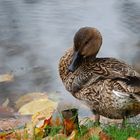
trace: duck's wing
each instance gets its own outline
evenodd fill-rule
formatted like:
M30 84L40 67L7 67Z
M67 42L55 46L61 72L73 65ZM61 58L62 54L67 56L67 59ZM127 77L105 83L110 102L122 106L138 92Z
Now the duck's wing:
M119 77L134 76L138 76L139 78L140 74L133 69L135 68L133 68L129 65L122 61L118 60L114 58L98 58L96 59L88 64L86 65L90 65L91 70L90 68L90 70L91 72L96 74L100 76L107 77Z
M76 76L73 79L72 85L71 88L73 92L75 92L82 88L90 85L101 80L108 79L113 79L122 78L126 79L130 76L131 77L140 77L140 74L135 71L132 67L125 63L116 59L112 58L97 58L97 59L84 62L82 66L80 67L79 68L75 73Z

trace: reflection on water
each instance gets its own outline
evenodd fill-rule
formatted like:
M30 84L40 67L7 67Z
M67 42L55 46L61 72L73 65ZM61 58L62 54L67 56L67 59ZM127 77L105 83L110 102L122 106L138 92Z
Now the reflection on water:
M85 0L70 1L60 0L62 1L54 0L1 0L0 3L0 74L12 72L15 76L15 82L6 84L0 86L0 90L1 102L6 98L5 96L11 97L12 99L17 97L20 94L35 91L61 91L61 94L64 94L64 98L69 98L74 99L70 95L65 93L61 82L58 75L58 63L60 56L64 53L66 48L72 46L72 40L75 32L82 26L92 26L96 27L100 30L103 35L104 40L102 48L99 55L106 56L111 56L125 59L131 63L132 62L131 58L134 58L135 54L139 49L133 47L139 42L140 32L140 11L139 13L140 6L140 2L137 0L118 1L116 0L112 1L112 0L105 1L101 0L91 0L83 1ZM133 55L131 52L133 49ZM124 51L126 52L124 55Z

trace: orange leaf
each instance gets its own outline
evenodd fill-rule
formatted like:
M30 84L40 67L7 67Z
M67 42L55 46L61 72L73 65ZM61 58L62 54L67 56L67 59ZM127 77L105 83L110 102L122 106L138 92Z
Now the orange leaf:
M62 125L61 124L61 121L59 117L57 117L55 121L55 125L58 126Z
M58 117L54 118L52 118L51 120L51 124L50 122L51 126L62 126L62 120Z
M133 137L130 137L126 140L137 140L137 139Z
M76 128L76 126L73 120L71 119L64 119L64 125L65 131L67 135L70 135L72 131Z
M1 133L0 134L0 140L6 140L6 137L10 135L12 132L3 132Z
M51 125L52 117L52 115L49 119L45 119L43 125L42 124L41 128L45 128L47 125Z
M101 131L99 134L100 140L111 140L111 138L105 133Z

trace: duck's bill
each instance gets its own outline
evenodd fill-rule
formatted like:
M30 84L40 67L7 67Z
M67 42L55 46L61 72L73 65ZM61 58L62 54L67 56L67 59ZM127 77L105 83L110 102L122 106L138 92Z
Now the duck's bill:
M78 67L82 59L82 57L79 53L78 51L75 51L73 55L72 61L68 68L68 69L70 72L74 72Z

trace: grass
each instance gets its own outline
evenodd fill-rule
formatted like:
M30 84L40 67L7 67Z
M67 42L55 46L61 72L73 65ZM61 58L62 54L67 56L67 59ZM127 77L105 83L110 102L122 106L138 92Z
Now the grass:
M114 140L126 140L130 137L131 137L135 138L139 140L140 138L140 125L132 124L127 124L123 127L120 127L116 125L108 125L101 129L103 129L103 133L104 132ZM94 122L90 120L88 121L86 121L84 125L80 126L80 133L78 135L79 139L81 137L89 131L87 130L93 127L96 127L96 123L95 125ZM90 137L89 140L99 140L99 136L98 135L96 136L97 135Z
M97 135L90 137L89 140L100 140L99 136L95 136Z
M60 129L61 131L63 127L61 126L46 126L45 130L44 128L45 132L45 136L54 136L59 133Z
M128 124L126 122L125 127L120 127L116 125L106 125L101 128L100 127L102 126L97 126L93 121L87 118L84 122L79 122L80 125L79 128L78 132L75 136L76 140L81 140L89 131L89 129L94 128L96 129L100 128L102 132L103 132L108 136L109 136L114 140L126 140L130 137L136 138L136 139L140 140L140 125ZM57 135L59 132L59 134L63 132L64 134L63 128L64 130L63 125L55 126L51 126L47 125L44 129L43 134L43 136L42 136L39 134L32 139L36 140L40 140L43 138L41 137L46 137L48 136L53 137ZM90 135L86 140L100 140L100 137L98 133L96 136L96 132L94 135ZM29 137L29 135L25 130L24 135L22 135L23 139L28 139ZM21 138L21 134L20 136L19 133L16 133L16 138L19 139ZM59 139L58 137L58 140L66 140L65 138Z
M131 137L135 138L139 140L140 138L140 126L137 126L133 124L126 124L126 126L124 127L119 127L116 125L110 125L106 126L103 128L102 129L103 132L105 132L105 134L109 136L114 140L126 140L130 137ZM94 122L90 120L84 123L85 124L80 125L80 131L76 134L75 138L77 139L75 140L81 140L83 136L87 133L89 129L94 127L94 128L98 127L94 124ZM63 128L63 126L46 126L44 130L45 131L44 133L44 137L49 136L53 137L54 136L60 132ZM92 136L91 136L87 139L85 140L100 140L100 137L98 135L94 135ZM37 137L33 140L41 140L41 138ZM58 140L68 140L64 138L60 139L58 137Z
M140 126L136 126L133 124L126 124L126 125L125 127L121 127L121 128L115 125L110 125L104 128L104 132L105 132L115 140L126 140L130 137L134 137L135 138L140 139Z

